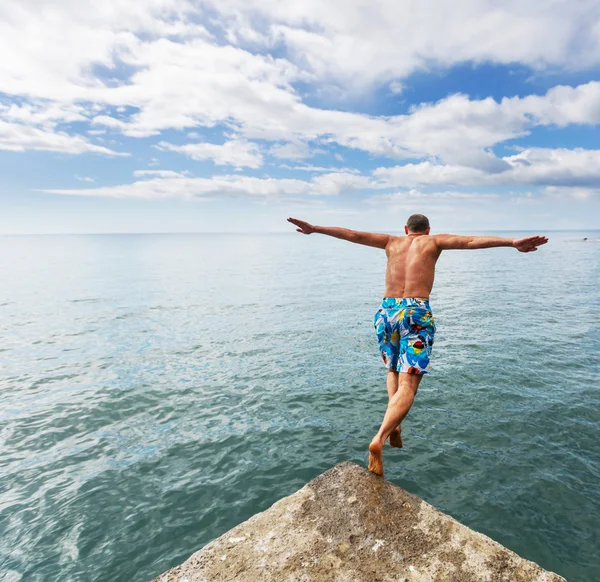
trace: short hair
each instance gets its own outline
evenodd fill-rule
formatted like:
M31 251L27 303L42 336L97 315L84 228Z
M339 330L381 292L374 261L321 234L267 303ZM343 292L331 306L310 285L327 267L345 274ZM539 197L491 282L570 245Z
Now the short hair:
M409 231L417 233L421 233L426 231L431 226L427 217L421 214L413 214L408 218L406 225Z

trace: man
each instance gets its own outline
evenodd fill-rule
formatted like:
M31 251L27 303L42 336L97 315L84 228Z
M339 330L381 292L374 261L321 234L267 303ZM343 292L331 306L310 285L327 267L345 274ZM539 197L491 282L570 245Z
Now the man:
M433 286L436 262L443 250L460 249L479 249L495 247L512 247L521 252L532 252L549 240L545 237L539 236L516 239L488 236L430 235L429 220L422 214L411 215L404 228L406 237L355 231L343 228L316 226L294 218L288 218L289 222L297 226L297 231L306 234L318 233L369 246L385 249L387 257L386 283L383 303L373 319L383 360L388 370L387 377L388 405L381 427L369 445L369 470L383 477L382 449L386 440L394 447L402 447L401 424L411 407L423 374L429 372L429 363L435 332L435 325L428 298Z

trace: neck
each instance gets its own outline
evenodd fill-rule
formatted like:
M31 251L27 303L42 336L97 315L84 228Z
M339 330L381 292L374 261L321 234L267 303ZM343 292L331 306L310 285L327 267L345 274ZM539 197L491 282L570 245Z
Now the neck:
M427 233L412 233L410 232L406 235L410 237L411 236L415 237L418 236L422 236L426 234Z

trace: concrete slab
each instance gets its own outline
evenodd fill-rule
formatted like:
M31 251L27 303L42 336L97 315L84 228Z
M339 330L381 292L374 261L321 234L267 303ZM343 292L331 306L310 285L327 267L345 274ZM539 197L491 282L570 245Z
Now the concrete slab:
M474 531L420 499L353 463L345 462L320 475L295 493L278 501L267 510L254 516L208 544L182 564L162 574L154 582L281 581L306 582L392 582L472 581L503 582L565 582L563 578L521 558L488 537Z

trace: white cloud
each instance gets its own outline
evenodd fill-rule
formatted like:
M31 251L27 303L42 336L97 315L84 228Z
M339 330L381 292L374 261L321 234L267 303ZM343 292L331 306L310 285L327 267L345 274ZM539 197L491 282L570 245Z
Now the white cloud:
M371 178L353 173L341 172L335 172L326 174L319 175L312 178L311 182L314 186L315 193L324 194L338 194L341 192L375 187Z
M106 0L100 3L56 0L51 5L41 5L34 0L22 0L17 3L3 3L0 9L0 52L13 55L0 64L0 86L12 94L38 95L44 86L44 96L57 100L82 98L87 91L101 88L102 83L92 78L94 65L113 68L115 58L140 56L141 46L160 38L190 43L197 39L211 43L213 37L198 23L201 19L223 29L229 43L250 47L270 48L275 42L284 43L288 59L323 82L333 82L349 87L363 87L374 82L399 81L415 71L465 62L521 63L539 69L546 67L581 68L598 64L600 57L598 29L600 18L597 1L593 0L543 2L510 0L499 4L493 0L462 0L452 3L442 0L419 3L394 2L390 0L331 0L325 4L318 0L309 0L293 5L275 0L222 0L202 3L183 0ZM169 58L165 55L161 67L167 66Z
M228 141L223 144L201 143L192 143L181 145L176 145L165 142L159 142L158 149L179 152L195 160L211 160L217 165L230 165L241 167L259 168L263 162L263 158L257 145L246 140L235 139Z
M316 151L312 151L306 143L300 142L290 142L282 144L276 144L269 149L269 152L272 156L283 159L304 159L313 157L317 153L321 153Z
M387 81L392 91L400 90L405 76L416 70L468 61L518 62L535 67L553 66L576 67L600 62L597 3L586 0L576 3L558 0L540 10L537 3L505 2L501 7L490 0L447 2L407 5L390 1L334 0L326 6L311 0L294 7L269 0L226 0L213 4L212 24L230 32L229 39L249 48L262 43L267 50L279 39L287 43L288 59L217 43L197 21L206 17L203 6L182 0L107 1L97 5L80 4L75 8L65 0L57 0L51 8L41 8L32 0L0 7L0 49L16 56L0 63L0 92L56 102L55 122L93 117L93 122L135 137L155 135L166 129L188 129L226 124L245 137L286 143L273 146L271 154L296 160L311 156L306 141L318 140L393 158L439 157L444 162L500 171L502 164L485 149L528 132L536 124L597 123L600 116L598 82L576 88L557 87L544 96L507 99L498 104L491 99L473 100L458 94L434 104L422 105L406 116L378 117L306 106L292 84L299 80L323 84L331 80L351 88ZM257 152L240 165L259 167ZM124 108L136 111L128 118ZM110 113L116 107L118 118Z
M520 184L539 184L557 186L588 187L596 187L600 182L600 150L587 150L582 148L570 149L529 148L518 154L504 158L511 165L511 170L507 172L505 178L500 174L489 178L492 183L497 182Z
M339 168L330 166L328 167L323 166L305 165L301 165L291 166L286 164L282 164L278 167L297 171L316 172L330 173L328 172L342 172L347 173L360 174L360 171L355 168L343 167L345 168Z
M502 105L522 112L523 115L530 116L534 119L534 124L565 126L569 124L581 124L594 125L600 123L600 82L591 82L574 88L569 86L557 86L551 89L543 96L532 95L522 98L507 98L502 101Z
M376 169L370 177L351 171L340 170L313 176L310 180L226 175L203 178L191 178L187 174L168 170L136 170L134 176L143 180L116 186L81 189L45 190L51 193L70 195L151 198L173 197L188 198L194 197L247 196L254 198L275 198L293 195L309 195L328 196L354 191L390 190L400 187L406 191L382 194L372 200L389 201L417 197L437 200L495 198L497 194L488 192L476 193L447 188L470 186L489 189L527 185L546 188L547 193L561 193L581 199L595 195L600 178L600 150L531 148L501 159L508 169L501 172L489 172L479 169L426 162ZM430 192L421 190L442 185L446 189Z
M563 199L567 198L577 201L584 202L596 198L600 199L600 187L592 188L579 187L549 186L545 189L545 193L552 198Z
M28 150L41 150L71 154L94 153L110 156L121 156L130 154L117 152L108 148L93 144L81 136L71 135L64 132L42 129L19 123L9 123L0 119L0 150L22 152Z
M403 84L398 81L393 81L389 84L389 88L392 94L397 95L401 94L404 89L404 88Z
M400 186L409 187L417 185L498 186L529 185L541 185L591 187L600 183L600 150L588 150L581 148L572 149L528 148L517 154L501 158L507 169L500 172L487 172L481 169L455 165L434 164L430 162L376 169L373 174L379 181L380 186L395 187Z
M365 187L370 183L369 178L353 174L335 173L318 176L309 181L284 178L280 179L230 175L216 176L209 178L192 178L174 172L164 171L142 171L135 172L136 177L149 178L136 181L132 183L114 186L79 189L44 189L46 193L81 196L92 196L118 198L143 198L148 199L171 198L222 197L249 197L257 199L266 198L273 199L297 195L336 195L344 191Z
M418 3L395 2L387 0L331 0L325 4L318 0L306 0L293 6L273 0L221 0L213 5L226 18L228 27L248 28L250 21L262 24L254 42L284 42L293 61L302 63L321 79L353 87L405 77L415 71L463 62L491 62L509 64L518 62L537 69L548 67L582 68L592 66L600 61L599 38L597 32L600 13L596 0L584 0L575 3L563 0L550 3L509 0L500 4L491 0L462 0L451 3L442 0Z
M460 166L437 164L427 161L418 164L410 163L404 165L387 168L378 168L373 172L374 176L382 181L389 187L408 187L418 185L466 185L483 184L488 175L482 170Z
M94 74L94 66L101 66L114 71L115 60L140 44L138 33L152 38L165 32L163 27L171 23L177 26L185 25L189 15L197 11L187 0L133 0L124 3L119 0L106 0L102 2L71 2L67 0L56 0L49 4L41 4L35 0L21 0L17 2L4 2L0 4L0 54L12 56L0 61L0 90L9 93L65 101L88 98L94 90L102 88L103 84Z
M465 192L450 190L426 192L414 188L409 190L387 194L381 194L372 196L364 201L370 204L404 204L408 202L412 203L416 201L423 202L428 202L441 200L478 201L494 199L498 199L500 195L492 193Z
M388 1L334 0L326 6L311 0L294 7L269 0L225 0L212 4L211 26L222 26L235 46L219 45L197 21L207 17L204 6L183 0L122 1L108 0L98 5L79 4L75 8L65 0L57 0L52 7L41 8L32 0L0 7L0 50L17 56L0 62L0 91L32 100L50 100L54 111L36 112L30 104L20 107L21 122L38 127L46 114L55 124L92 119L92 123L139 138L155 135L166 129L189 130L223 124L247 140L262 139L274 142L270 154L295 160L312 156L307 141L323 146L333 143L394 159L436 158L445 163L498 172L508 166L486 150L496 144L523 135L539 124L596 123L600 120L600 83L591 83L577 87L556 87L543 96L514 97L498 103L492 99L472 100L467 95L453 95L436 103L419 105L406 115L379 117L307 106L293 84L302 80L318 87L331 81L349 89L387 82L392 91L400 91L407 75L414 71L468 61L518 62L534 67L576 67L600 62L600 50L596 33L600 19L596 3L586 0L576 3L558 0L540 10L537 3L504 2L501 7L490 0L467 0L452 4L444 2L408 5ZM256 169L262 162L255 143L235 140L236 152L228 152L228 144L187 144L187 156ZM287 58L275 58L268 54L273 42L287 42Z
M64 123L69 123L88 120L86 109L80 105L68 103L67 104L61 103L42 101L32 101L32 102L19 105L14 103L4 104L0 104L0 116L9 122L13 122L45 127L52 128L59 122Z
M174 178L185 177L189 172L178 172L170 170L137 170L133 172L134 177L139 177L162 178Z
M14 103L6 104L0 103L0 150L20 151L33 150L42 150L66 153L70 154L95 153L112 156L129 155L114 151L108 148L91 143L86 137L72 134L66 130L58 129L60 125L88 121L87 113L84 107L76 104L63 104L37 100L32 102L18 105Z

